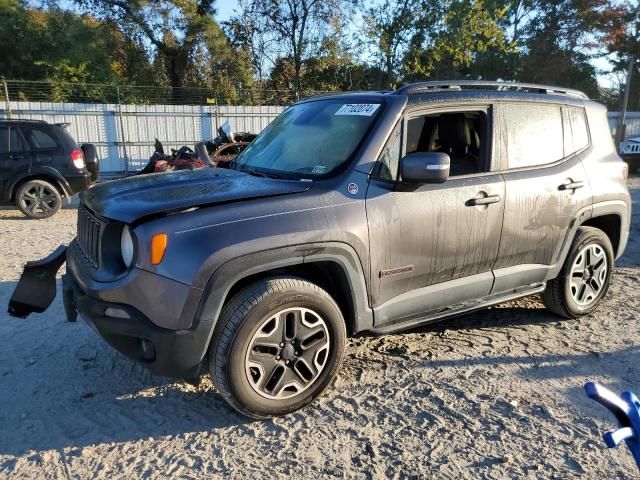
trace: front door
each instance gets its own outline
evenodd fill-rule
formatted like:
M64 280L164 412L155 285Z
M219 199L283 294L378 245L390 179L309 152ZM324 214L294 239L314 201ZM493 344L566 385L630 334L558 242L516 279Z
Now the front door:
M376 326L405 321L489 294L493 283L492 270L498 253L504 210L505 185L502 176L491 172L492 158L492 118L490 105L474 108L411 112L395 129L374 170L367 194L366 206L369 229L371 262L371 302L374 308ZM443 184L426 184L414 187L402 183L398 170L399 159L403 154L421 151L439 151L448 153L451 159L451 176Z
M7 126L0 126L0 200L5 201L10 200L10 188L16 179L28 173L31 165L31 158L25 142L18 128Z

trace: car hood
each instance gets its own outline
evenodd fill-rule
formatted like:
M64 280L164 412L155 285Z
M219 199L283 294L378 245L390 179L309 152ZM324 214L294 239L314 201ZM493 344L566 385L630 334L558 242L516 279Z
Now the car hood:
M143 175L102 183L80 194L81 202L97 215L110 219L130 223L146 217L175 212L194 207L207 206L221 203L303 192L308 190L313 182L307 181L272 179L226 169L205 168L193 171L184 171Z

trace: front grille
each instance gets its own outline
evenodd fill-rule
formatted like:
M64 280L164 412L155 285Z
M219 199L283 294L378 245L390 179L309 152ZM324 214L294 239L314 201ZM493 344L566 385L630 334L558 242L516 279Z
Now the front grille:
M93 268L99 268L99 261L100 241L102 230L102 223L83 207L79 207L78 212L77 237L77 242L83 255Z

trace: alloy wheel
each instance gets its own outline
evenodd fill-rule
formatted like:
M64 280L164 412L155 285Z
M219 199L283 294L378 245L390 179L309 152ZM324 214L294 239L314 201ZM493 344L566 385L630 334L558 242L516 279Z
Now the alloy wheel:
M34 215L45 215L51 212L56 207L57 197L55 193L48 186L37 184L22 192L20 199L27 213Z
M325 368L329 357L330 339L326 322L319 314L308 308L297 307L280 311L270 316L263 321L250 341L245 360L245 371L250 384L259 395L269 399L285 399L299 394L310 388Z
M597 244L592 244L583 248L576 257L570 272L570 291L573 299L579 306L588 306L597 299L600 293L605 286L608 268L607 257L604 248Z

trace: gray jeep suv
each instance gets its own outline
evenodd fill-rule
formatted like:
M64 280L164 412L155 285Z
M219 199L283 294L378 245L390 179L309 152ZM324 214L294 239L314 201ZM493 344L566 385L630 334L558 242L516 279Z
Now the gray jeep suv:
M161 376L196 377L207 367L222 396L241 413L257 418L288 413L310 403L332 382L343 357L347 334L394 332L528 295L540 294L547 308L566 319L591 313L606 294L616 259L623 253L628 236L631 203L626 185L627 167L617 154L609 132L605 108L576 91L536 85L492 82L426 82L404 86L394 92L346 94L303 101L284 110L229 167L147 176L106 183L81 194L77 238L42 261L28 263L11 300L9 311L18 317L45 310L55 297L55 273L66 258L63 297L68 319L74 321L78 312L113 347Z

